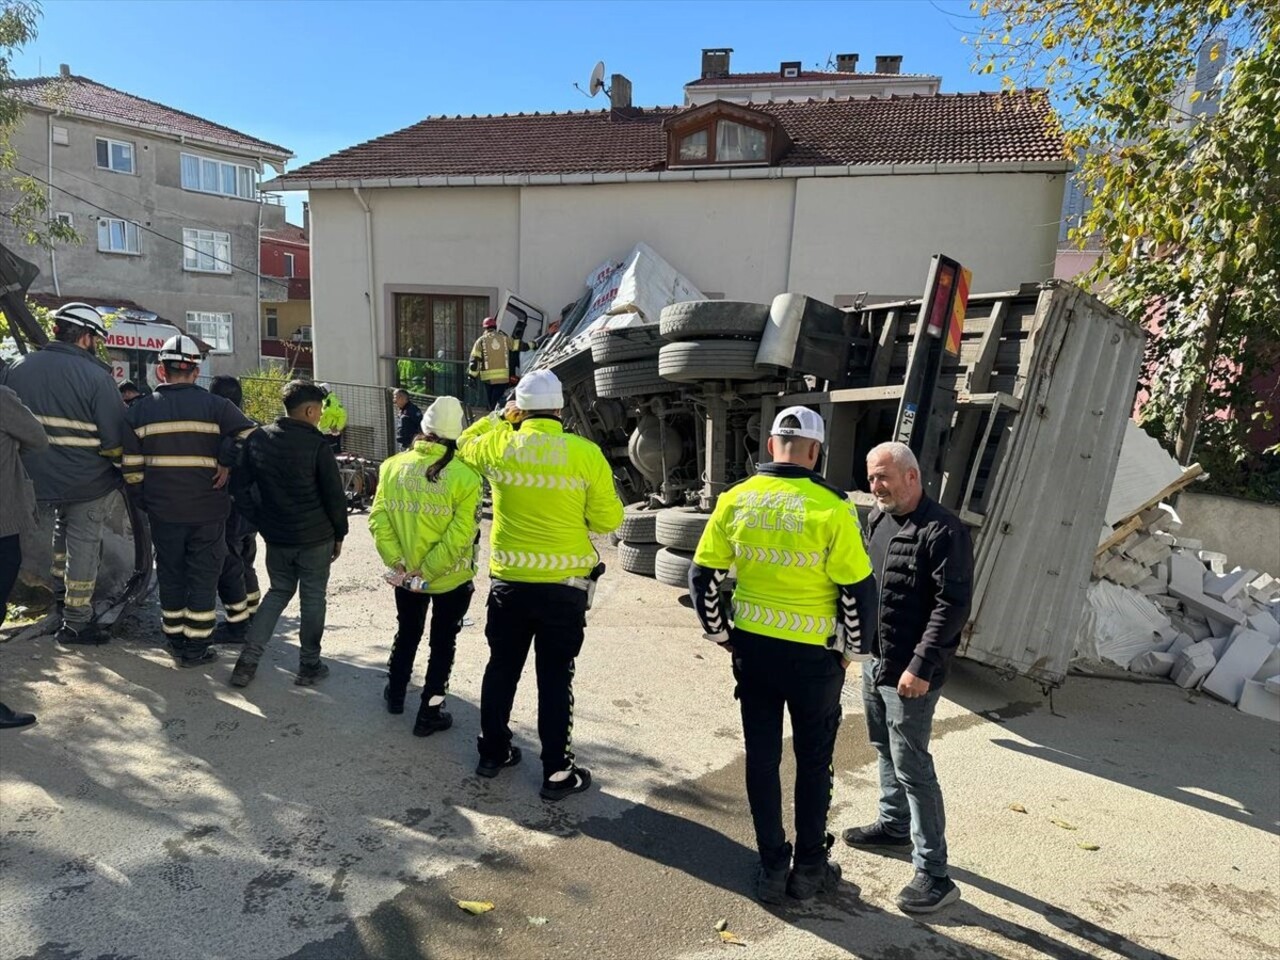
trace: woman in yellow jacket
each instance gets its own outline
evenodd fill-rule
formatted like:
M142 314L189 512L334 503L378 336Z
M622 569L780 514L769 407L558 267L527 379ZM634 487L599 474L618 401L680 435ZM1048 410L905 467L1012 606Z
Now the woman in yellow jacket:
M482 483L479 473L454 457L456 441L463 428L463 409L456 397L440 397L428 408L421 421L424 438L416 441L411 449L388 459L381 465L379 483L368 521L380 557L396 574L388 578L394 584L398 627L389 664L389 681L383 693L389 713L403 714L406 692L430 606L432 614L429 644L430 652L422 698L413 733L423 737L451 727L451 715L442 709L456 650L456 639L473 595Z

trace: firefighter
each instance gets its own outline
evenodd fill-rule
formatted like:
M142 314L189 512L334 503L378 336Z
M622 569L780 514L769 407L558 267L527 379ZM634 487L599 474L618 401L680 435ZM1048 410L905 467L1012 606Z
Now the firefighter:
M179 667L195 667L217 658L210 644L215 624L216 592L226 550L225 525L231 506L227 483L241 444L256 428L230 400L215 396L196 384L201 354L194 340L182 334L167 340L158 355L160 386L128 409L123 473L133 495L139 497L149 519L155 552L163 631Z
M765 903L781 903L785 893L802 900L835 889L842 873L828 858L833 837L825 831L833 782L832 757L841 713L840 695L849 663L869 659L871 625L875 624L875 585L853 504L814 471L825 435L822 417L805 407L790 407L776 416L767 445L773 462L760 465L757 474L721 494L702 535L690 569L690 594L707 638L731 653L743 723L746 757L746 786L761 860L755 895ZM779 773L784 705L790 714L796 763L794 856L783 827ZM730 611L723 596L729 567L736 566L738 577Z
M475 342L471 351L468 367L468 374L482 383L486 390L488 408L495 409L513 382L519 353L530 349L531 345L510 337L498 331L496 317L489 316L482 321L482 334Z
M107 338L107 329L96 309L84 303L68 303L53 314L54 342L16 362L7 372L5 380L46 429L50 445L46 451L24 457L43 516L53 518L53 575L56 597L63 605L62 623L56 639L63 644L94 644L108 642L109 633L93 620L92 599L98 574L104 525L111 495L120 488L119 460L125 427L125 410L110 370L95 354Z
M473 596L482 484L480 474L455 457L457 439L462 432L464 415L459 399L441 396L429 406L419 425L425 439L416 440L411 449L384 461L368 523L382 561L393 570L398 627L389 663L389 681L383 693L388 713L402 714L408 685L430 606L432 610L429 657L420 705L413 730L414 736L426 736L451 727L451 716L443 708L456 649L456 639Z
M317 384L324 393L320 420L316 427L325 435L336 456L342 452L342 434L347 424L347 413L340 399L327 383Z
M257 610L261 596L255 565L257 550L257 530L240 509L233 494L231 509L226 521L225 538L227 551L218 583L217 593L223 607L225 619L215 627L213 641L217 643L244 643L250 621ZM239 409L243 407L243 390L240 382L235 376L221 375L213 378L209 389L211 394L227 399Z
M510 715L519 679L531 645L535 648L544 799L557 800L590 787L590 771L577 766L571 749L574 663L582 645L591 592L604 569L588 533L608 534L622 522L623 510L607 460L595 443L565 432L559 418L564 401L561 383L551 371L535 371L520 380L513 403L470 426L458 440L458 455L488 477L493 493L490 570L492 585L488 596L486 634L491 652L482 683L478 775L492 777L521 760L520 749L511 745Z

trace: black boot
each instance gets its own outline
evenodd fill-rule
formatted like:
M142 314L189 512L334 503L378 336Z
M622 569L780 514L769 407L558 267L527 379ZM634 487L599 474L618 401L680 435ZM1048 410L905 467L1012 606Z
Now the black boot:
M31 725L36 722L36 717L32 714L16 712L4 704L0 702L0 729L15 729Z
M440 706L428 706L425 699L418 712L413 730L414 736L425 737L437 732L449 729L452 725L452 716Z
M392 685L390 682L384 687L383 698L386 703L386 708L388 713L396 715L403 714L404 710L405 694L405 690L402 686L397 692L393 692Z

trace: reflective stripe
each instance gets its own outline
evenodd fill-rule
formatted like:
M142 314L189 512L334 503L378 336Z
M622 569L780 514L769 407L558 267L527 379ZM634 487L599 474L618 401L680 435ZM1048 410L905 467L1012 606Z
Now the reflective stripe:
M183 635L185 630L184 624L172 624L162 622L162 632L167 635Z
M245 610L247 607L247 600L245 601L229 603L224 603L224 609L229 612L239 612Z
M822 553L807 551L791 551L783 549L758 547L737 543L733 543L736 558L780 565L784 567L796 566L800 568L818 566L822 561Z
M216 459L211 457L189 456L171 456L156 455L145 457L145 465L159 467L199 467L216 468L218 464Z
M56 427L79 430L87 432L97 433L98 429L95 423L54 416L49 416L37 414L36 419L43 425L47 427Z
M189 609L185 613L186 619L197 621L216 621L216 611L193 611Z
M186 420L158 422L135 427L134 432L140 438L152 435L183 433L196 433L220 435L222 430L216 422Z
M236 623L248 620L251 614L247 609L231 613L230 611L226 616L226 622L231 623Z
M585 567L594 567L597 561L595 556L533 553L496 550L492 554L494 562L504 566L537 570L564 570Z
M73 595L68 592L65 599L65 605L68 607L90 607L92 599L92 592L86 595L80 594Z
M541 489L586 490L587 480L583 477L548 474L531 474L486 467L485 474L491 481L518 487L527 487Z
M185 618L187 614L187 610L185 609L175 611L163 610L161 612L163 618L174 619L181 619Z
M140 466L144 464L145 460L144 456L140 454L125 454L122 459L123 464L127 466Z
M203 629L186 626L180 631L189 639L205 639L212 635L214 629L210 628Z
M49 436L48 438L50 445L84 447L97 447L100 441L96 438L86 437L73 437Z
M127 484L137 484L143 482L143 476L140 474L125 474L125 480Z
M443 501L437 502L385 499L381 502L387 510L398 513L445 517L452 516L455 511L452 505Z
M261 594L260 591L254 591L247 594L246 598L250 603L255 604L259 602L261 598Z
M833 634L836 628L836 621L834 617L818 617L803 615L740 600L735 596L733 603L735 624L754 623L764 626L790 630L794 632L803 631L814 636L816 642Z
M255 425L243 430L236 435L238 439L242 439L246 438L259 428Z
M123 452L123 447L114 447L112 448L106 448L99 451L99 454L104 457L111 459L120 458Z

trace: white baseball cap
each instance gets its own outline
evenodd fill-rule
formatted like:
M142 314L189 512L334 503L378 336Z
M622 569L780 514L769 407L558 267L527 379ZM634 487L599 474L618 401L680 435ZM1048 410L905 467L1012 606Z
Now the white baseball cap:
M811 409L801 406L795 406L784 409L777 414L771 428L771 435L778 436L810 439L822 443L825 438L824 422L821 416ZM793 417L799 422L799 426L784 426L784 421Z
M464 416L462 405L457 398L450 396L443 396L438 398L428 407L421 420L422 433L442 439L456 440L462 432Z
M536 370L522 377L517 384L515 391L515 399L517 408L523 411L544 410L563 410L564 404L562 384L558 377L549 370Z

